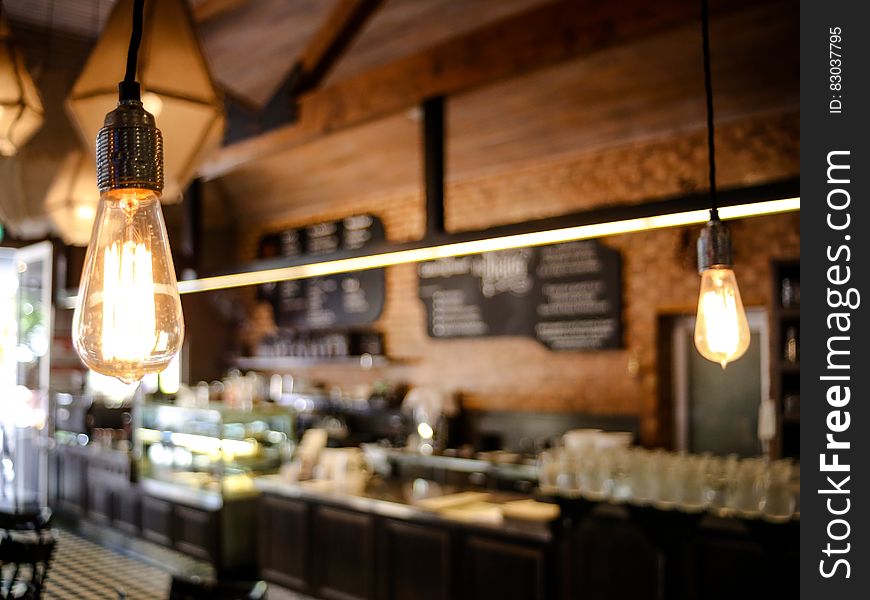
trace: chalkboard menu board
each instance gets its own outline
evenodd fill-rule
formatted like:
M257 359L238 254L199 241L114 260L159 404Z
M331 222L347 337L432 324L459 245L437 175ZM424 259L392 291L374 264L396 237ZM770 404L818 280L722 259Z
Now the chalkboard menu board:
M317 329L366 325L378 319L383 309L385 294L384 269L374 269L360 272L265 284L258 287L258 298L272 304L277 326L305 329ZM260 242L258 256L262 258L316 256L326 256L340 250L358 250L385 240L383 226L379 218L369 215L358 215L339 220L316 224L304 228L290 229L263 237Z
M515 335L532 337L553 350L593 350L621 348L621 258L619 252L592 240L502 251L425 262L418 265L419 295L426 305L429 337L456 338Z

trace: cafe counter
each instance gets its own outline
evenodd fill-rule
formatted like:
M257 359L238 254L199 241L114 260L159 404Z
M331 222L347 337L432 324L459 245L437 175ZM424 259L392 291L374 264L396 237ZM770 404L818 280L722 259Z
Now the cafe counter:
M574 598L578 599L771 598L797 592L799 521L777 524L756 520L576 499L553 498L551 503L534 503L530 495L439 484L421 479L374 479L357 493L341 492L319 482L288 483L278 476L264 476L254 482L261 493L258 515L258 562L263 578L319 598L446 600Z
M475 515L446 517L450 509L437 512L423 507L442 492L445 498L471 498L464 492L420 480L399 482L376 479L358 494L341 493L310 485L283 484L278 477L259 477L257 485L263 493L259 510L258 559L263 578L320 598L364 599L385 598L413 598L417 600L469 598L518 598L529 599L554 597L558 557L556 539L551 530L552 523L509 523L495 516L499 512L491 508L524 500L519 495L506 493L480 494Z

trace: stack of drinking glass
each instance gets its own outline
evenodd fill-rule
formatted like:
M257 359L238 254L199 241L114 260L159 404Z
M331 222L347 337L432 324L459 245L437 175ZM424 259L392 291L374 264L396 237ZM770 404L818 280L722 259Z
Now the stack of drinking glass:
M608 501L690 512L710 511L720 515L764 519L774 522L784 522L799 517L799 467L789 459L771 461L761 458L738 458L735 454L725 457L646 450L642 448L591 444L575 444L546 451L539 456L538 473L540 489L544 494L595 501Z

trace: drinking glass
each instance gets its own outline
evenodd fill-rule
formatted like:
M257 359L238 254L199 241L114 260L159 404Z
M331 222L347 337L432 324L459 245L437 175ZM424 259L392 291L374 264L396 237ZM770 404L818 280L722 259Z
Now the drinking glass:
M581 494L588 499L595 501L605 500L610 494L611 479L610 474L611 461L608 451L591 449L584 454L579 462L578 477Z
M643 448L633 449L631 454L628 479L631 492L630 500L639 505L646 505L652 501L656 493L655 478L655 474L653 471L653 461L652 454Z
M726 499L726 507L743 517L757 517L760 513L762 484L763 462L759 459L745 459L741 461L734 477L729 483Z
M682 458L677 455L662 452L654 454L653 467L655 493L653 497L653 502L656 507L663 509L670 509L674 507L681 495L681 485L680 472L682 464Z
M795 509L795 499L791 484L792 474L792 464L789 458L775 461L769 465L764 474L764 489L761 501L761 511L765 519L774 522L787 522L792 516Z
M632 452L624 448L614 450L612 458L611 479L612 498L616 501L621 502L628 501L632 495L632 483L631 470Z
M694 455L685 457L681 461L679 466L681 473L681 495L678 508L686 512L700 512L710 503L706 491L706 476L708 457Z
M556 490L558 483L559 464L556 450L545 450L539 454L537 462L537 472L539 485L541 489L545 494L552 493Z
M562 494L569 496L576 496L579 491L577 475L577 461L574 455L566 450L562 450L559 455L557 474L557 486Z

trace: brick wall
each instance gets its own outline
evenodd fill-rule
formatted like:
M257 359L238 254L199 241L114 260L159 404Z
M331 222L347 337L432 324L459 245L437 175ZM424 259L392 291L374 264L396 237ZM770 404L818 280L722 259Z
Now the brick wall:
M656 325L659 314L694 312L699 282L694 263L694 245L698 228L638 233L605 239L606 244L623 252L625 349L593 353L549 351L532 339L498 338L468 340L434 340L427 338L424 307L417 297L416 269L412 264L388 268L386 308L376 327L384 333L388 354L399 362L381 373L363 373L331 367L309 371L310 378L345 384L381 377L437 386L462 393L466 407L487 410L571 411L639 416L643 440L655 444L660 433L658 391ZM677 139L655 140L596 153L507 169L472 180L447 182L446 223L450 230L472 229L571 212L611 202L640 202L705 188L706 149L702 130ZM797 175L799 171L798 115L789 113L722 124L717 131L720 186L750 185ZM770 260L799 256L799 217L793 214L750 219L732 224L736 273L746 306L767 306L770 301ZM401 242L421 237L425 226L422 194L405 192L357 198L335 198L326 210L299 210L279 221L263 222L249 229L240 246L241 259L251 259L262 233L367 212L382 218L388 239ZM254 306L251 294L249 342L272 326L268 307Z

